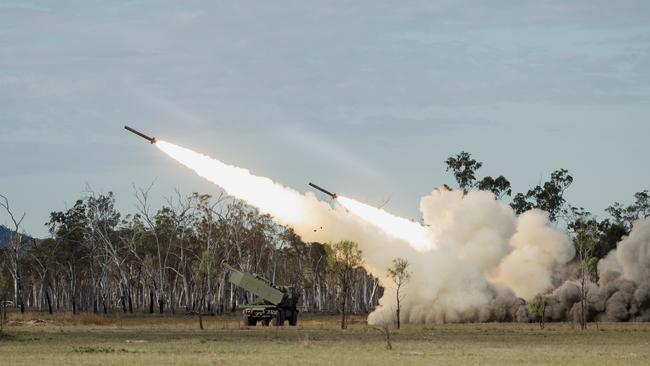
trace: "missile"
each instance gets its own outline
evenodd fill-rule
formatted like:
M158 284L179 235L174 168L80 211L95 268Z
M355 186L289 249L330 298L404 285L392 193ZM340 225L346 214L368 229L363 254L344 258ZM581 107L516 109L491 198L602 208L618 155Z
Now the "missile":
M320 187L317 185L310 182L309 181L309 185L314 188L329 196L333 199L335 199L337 198L337 194L336 193L332 193L325 189Z
M152 144L155 144L156 142L156 138L154 137L150 137L130 127L125 125L124 128L128 131L134 133L134 134L147 140Z

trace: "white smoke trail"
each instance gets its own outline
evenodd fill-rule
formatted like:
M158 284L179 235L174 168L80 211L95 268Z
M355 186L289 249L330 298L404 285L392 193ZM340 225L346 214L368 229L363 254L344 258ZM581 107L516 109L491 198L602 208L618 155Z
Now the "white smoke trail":
M305 216L304 198L300 193L275 183L269 178L252 175L248 170L225 164L220 161L207 156L165 141L158 140L156 146L168 155L206 179L220 186L230 195L241 199L267 213L271 213L278 219L284 222L296 222Z
M338 196L337 201L351 212L380 228L388 235L401 239L409 243L417 250L423 252L436 248L435 239L430 230L423 226L417 223L404 218L393 215L385 211L343 196Z
M248 170L225 164L220 161L207 156L165 141L158 141L156 145L161 150L182 164L193 170L199 175L220 186L230 195L243 200L265 213L269 213L278 221L284 224L301 227L319 227L319 223L314 220L315 217L321 217L325 214L316 209L314 202L298 192L274 182L269 178L252 175ZM416 249L423 251L433 247L427 228L405 219L346 197L338 197L337 201L349 210L365 220L383 230L386 234L410 243Z

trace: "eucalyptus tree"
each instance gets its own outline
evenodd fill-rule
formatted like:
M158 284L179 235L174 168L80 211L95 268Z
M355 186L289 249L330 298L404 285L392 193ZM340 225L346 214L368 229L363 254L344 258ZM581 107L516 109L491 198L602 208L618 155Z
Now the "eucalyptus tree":
M7 285L4 277L2 271L0 271L0 336L3 331L4 327L6 303L7 302L6 297Z
M220 225L220 221L227 209L223 209L225 199L223 195L219 195L214 201L211 195L203 194L193 193L194 213L195 222L193 223L196 233L196 240L202 247L200 259L201 265L201 278L203 282L201 288L201 306L204 301L208 312L212 311L213 304L215 301L215 285L219 286L218 282L220 266L216 265L221 261L225 260L225 251L223 251L223 241L219 239L223 234L224 225Z
M154 214L150 206L149 197L150 186L146 189L136 189L137 209L140 217L152 236L155 252L153 257L156 267L157 276L156 289L159 312L163 315L166 301L170 300L171 310L174 311L175 300L172 293L168 298L168 287L174 287L167 280L169 270L175 270L176 278L186 275L182 272L168 266L174 255L173 251L180 246L180 262L183 263L184 248L183 248L189 215L191 207L191 198L182 199L178 193L177 202L169 198L167 204Z
M562 169L552 172L550 180L528 190L526 193L519 193L515 196L511 205L517 214L536 208L548 212L550 221L554 222L560 217L569 213L568 205L564 196L565 192L572 184L574 180L567 169Z
M130 254L128 250L123 244L120 231L121 215L115 208L115 197L111 191L107 194L96 195L92 193L87 199L87 235L90 243L91 259L95 265L90 265L91 276L96 284L103 284L109 271L108 267L110 264L117 274L121 296L120 297L123 311L128 312L133 313L133 302L126 264ZM95 268L99 268L99 273L95 274ZM97 293L94 297L97 302Z
M7 252L10 265L10 271L13 278L14 296L14 305L20 308L21 313L25 313L25 305L23 297L23 283L21 261L24 251L25 242L23 236L22 223L26 215L24 212L20 217L15 215L13 210L10 205L9 199L3 195L0 195L0 205L8 215L13 225L13 234L9 243Z
M49 228L50 233L56 242L57 250L53 255L55 259L65 270L69 286L67 296L74 315L77 311L77 296L80 271L87 267L88 258L87 231L88 220L86 214L87 207L82 200L77 200L74 206L66 211L52 212L48 223L46 224Z
M451 171L459 187L466 193L475 189L489 191L493 193L495 197L499 199L506 195L510 196L512 191L510 182L502 175L495 178L487 176L479 180L476 175L477 171L483 166L483 163L476 160L468 152L462 151L456 155L450 157L445 161L446 167L446 171Z
M40 311L40 307L44 302L50 315L53 313L52 290L52 277L56 277L55 273L55 262L53 259L52 253L54 253L58 250L57 245L57 241L51 238L48 238L35 245L30 246L26 254L30 257L31 270L38 279L39 285L39 290L38 292L41 298L38 301ZM35 280L32 286L36 285Z
M328 246L329 254L329 263L328 271L333 281L336 285L338 289L339 306L339 310L341 314L341 329L347 329L347 315L349 299L351 292L356 280L355 271L363 262L362 257L362 253L356 242L344 240Z
M579 316L581 329L586 329L588 319L587 292L588 288L587 285L592 280L596 273L596 266L598 262L598 258L593 255L598 244L598 239L599 235L598 228L598 223L594 218L586 214L574 221L571 225L571 229L575 235L573 240L577 255L579 274L580 302L580 312Z
M650 191L644 190L634 194L634 202L627 206L622 205L621 203L617 202L607 208L605 212L609 213L615 223L624 226L628 232L631 230L633 223L637 220L646 218L650 216Z
M407 284L411 277L411 273L408 268L410 263L405 259L401 258L397 258L393 260L393 265L387 270L388 276L393 282L396 292L396 320L398 330L401 324L401 304L404 298L404 295L402 291L403 287Z

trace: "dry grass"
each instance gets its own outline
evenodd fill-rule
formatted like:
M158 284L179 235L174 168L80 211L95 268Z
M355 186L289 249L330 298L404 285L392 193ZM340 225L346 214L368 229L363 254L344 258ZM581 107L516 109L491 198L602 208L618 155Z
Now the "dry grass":
M614 364L647 365L650 358L650 324L599 324L582 333L570 324L550 324L542 331L535 324L470 324L423 326L409 325L400 330L391 330L392 351L387 349L384 336L359 318L345 331L338 329L338 316L305 316L299 327L242 327L238 316L204 318L205 330L200 332L196 317L126 316L117 314L107 317L86 314L75 317L68 314L56 315L31 314L24 317L13 313L7 335L0 337L1 365L28 364L71 365L79 364L116 365L132 364L143 365L274 364L287 363L304 365L339 364L361 364L384 365L411 364L417 365L444 364L508 365L513 364L564 364L577 365Z

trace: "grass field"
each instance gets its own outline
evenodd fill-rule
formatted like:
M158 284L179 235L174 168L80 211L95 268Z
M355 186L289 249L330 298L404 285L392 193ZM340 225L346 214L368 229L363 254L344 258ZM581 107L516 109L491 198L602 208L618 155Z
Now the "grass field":
M391 331L392 350L387 349L384 334L357 318L347 331L338 330L335 316L305 316L298 327L264 327L246 328L241 326L238 317L207 317L204 331L199 330L197 319L190 317L105 317L90 315L60 315L52 317L40 314L22 316L12 313L9 325L0 339L0 365L236 365L324 365L403 365L466 365L548 364L559 365L650 365L650 324L593 324L584 333L569 324L550 324L542 331L534 324L470 324L411 326Z

